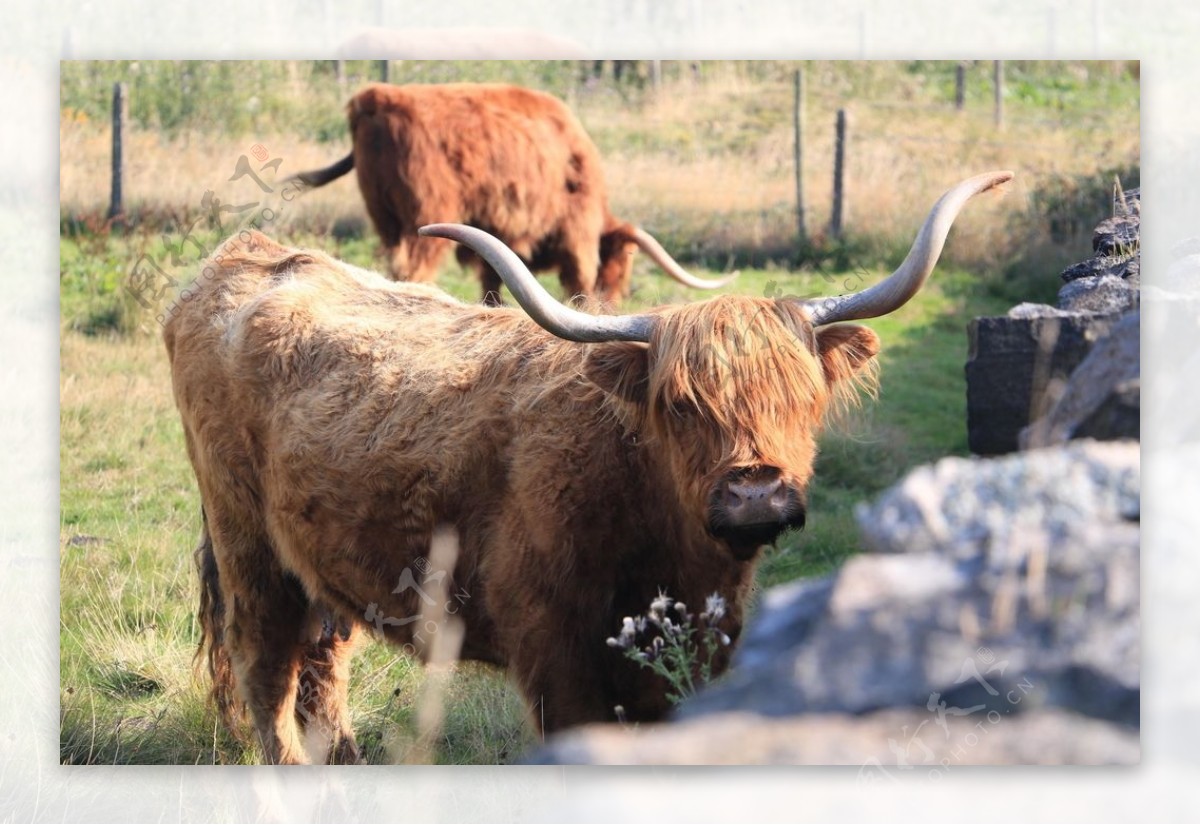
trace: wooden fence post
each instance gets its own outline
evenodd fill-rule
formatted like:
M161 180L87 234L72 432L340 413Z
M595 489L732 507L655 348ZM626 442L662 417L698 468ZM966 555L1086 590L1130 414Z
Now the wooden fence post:
M955 107L957 111L963 111L965 102L965 70L966 66L965 61L961 61L956 65L955 76Z
M1003 108L1003 60L995 60L994 65L993 79L994 81L994 124L997 129L1003 128L1003 121L1004 117Z
M124 215L123 202L123 136L127 113L125 84L118 82L113 86L112 120L112 146L111 193L108 217L118 223Z
M833 239L841 239L845 223L846 204L844 184L845 172L845 154L847 138L847 114L844 108L838 110L836 124L835 155L832 210L830 232Z
M803 67L796 69L794 75L794 114L793 118L794 132L794 152L796 201L799 243L802 247L807 241L804 192L803 183L803 143L805 95Z

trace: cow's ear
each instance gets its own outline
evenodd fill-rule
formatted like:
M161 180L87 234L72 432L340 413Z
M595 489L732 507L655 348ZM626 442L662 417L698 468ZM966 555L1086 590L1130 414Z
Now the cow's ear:
M863 326L847 324L817 328L816 333L819 352L827 384L832 388L847 389L854 385L869 385L873 384L874 358L880 350L879 336L871 329Z
M645 344L631 343L610 343L594 347L585 362L584 370L586 378L606 392L630 403L644 405L648 395L648 349Z

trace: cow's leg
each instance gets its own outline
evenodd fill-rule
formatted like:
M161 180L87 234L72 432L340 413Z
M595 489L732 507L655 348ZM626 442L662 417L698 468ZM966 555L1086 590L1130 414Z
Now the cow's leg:
M225 609L223 637L239 694L250 714L267 762L296 764L308 761L295 719L297 685L308 604L299 582L282 571L266 538L245 533L223 518L219 507L205 505L217 563L222 599Z
M387 249L390 277L396 281L431 282L436 280L441 262L451 242L446 239L413 235L401 237L397 244Z
M569 297L580 295L588 297L594 295L596 279L596 272L594 268L587 268L576 263L576 258L568 257L560 267L560 280L564 293Z
M309 613L310 640L314 634L315 639L304 646L299 674L296 714L308 752L313 755L325 754L327 761L337 764L360 763L361 757L351 728L348 704L348 685L350 664L361 633L353 623L346 624L328 611L313 607Z
M599 264L599 251L597 238L593 236L573 243L564 237L565 249L560 267L560 281L565 293L569 296L581 295L590 297L595 293Z
M280 578L272 583L270 592L260 592L254 603L243 603L241 597L235 598L227 626L231 658L241 694L250 714L263 749L265 762L276 764L303 764L309 761L295 718L300 658L300 636L306 610L297 583Z
M525 697L535 725L540 732L549 733L589 722L610 722L616 720L614 708L606 703L605 675L596 668L598 656L603 655L602 640L598 652L587 651L587 646L594 645L595 640L563 640L560 635L579 620L577 616L565 615L548 620L548 624L536 625L550 630L529 632L508 665ZM535 627L534 622L521 622L526 628ZM544 639L530 638L544 635Z

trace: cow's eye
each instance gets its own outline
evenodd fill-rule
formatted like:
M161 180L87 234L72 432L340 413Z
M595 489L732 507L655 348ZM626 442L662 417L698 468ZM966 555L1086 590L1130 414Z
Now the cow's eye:
M684 401L671 404L668 409L671 415L682 423L690 424L696 421L700 416L699 410L694 405L689 402Z

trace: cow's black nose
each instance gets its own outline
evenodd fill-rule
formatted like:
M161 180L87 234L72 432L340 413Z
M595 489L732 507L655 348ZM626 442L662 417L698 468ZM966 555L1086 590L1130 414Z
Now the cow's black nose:
M743 479L734 481L726 480L723 485L722 497L726 513L733 521L761 521L770 520L788 504L788 493L779 477L765 481Z
M805 522L805 510L802 490L785 482L776 468L760 468L755 470L740 470L731 473L719 481L711 492L709 505L709 528L712 533L734 545L755 547L773 542L784 529L803 527Z

